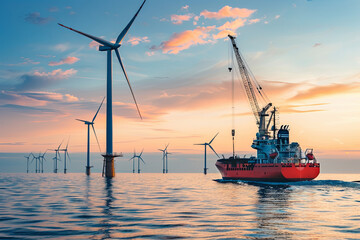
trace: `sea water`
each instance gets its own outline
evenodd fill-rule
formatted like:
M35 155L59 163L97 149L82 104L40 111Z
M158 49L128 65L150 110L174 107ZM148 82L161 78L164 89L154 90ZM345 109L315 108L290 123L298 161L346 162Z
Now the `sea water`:
M2 174L0 176L0 239L360 239L360 183L352 182L360 179L360 175L321 174L316 180L308 182L284 183L262 183L238 181L220 181L220 174L159 174L155 173L135 174L122 173L111 179L103 179L100 174L92 174L89 178L82 173L58 174Z

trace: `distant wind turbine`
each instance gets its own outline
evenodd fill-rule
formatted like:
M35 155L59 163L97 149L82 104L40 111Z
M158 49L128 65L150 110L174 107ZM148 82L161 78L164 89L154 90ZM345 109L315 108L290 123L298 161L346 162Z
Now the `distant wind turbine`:
M31 155L34 155L31 153L27 156L23 156L26 158L27 164L27 174L29 171L29 159Z
M47 151L47 150L43 153L45 154L40 155L42 154L39 154L39 161L41 165L40 164L41 168L41 173L45 172L43 170L43 161L45 160L46 162L45 155Z
M60 153L59 153L61 145L63 144L61 143L58 147L57 149L49 149L47 150L55 151L55 154L56 152L54 159L53 157L54 163L54 173L57 173L58 167L56 166L58 166L57 162L59 161L57 160L61 160Z
M94 126L94 122L101 107L105 99L105 97L104 97L97 111L92 120L93 121L87 121L79 119L75 119L78 121L84 122L87 126L88 131L87 132L87 162L86 171L86 175L90 175L90 170L92 166L90 166L90 125L91 125L96 139L97 141L100 152L101 152L100 144L99 143Z
M168 154L167 149L169 145L169 144L163 149L158 149L158 150L163 152L163 158L162 156L163 166L163 173L168 173L167 160L167 156L169 153Z
M31 160L30 165L35 159L35 173L38 173L38 163L39 157L37 157L33 154L31 153L33 157L32 162ZM40 152L39 155L40 157Z
M106 152L103 156L105 165L104 168L106 177L111 178L115 176L114 161L114 157L118 157L122 155L114 154L113 149L113 127L112 104L112 51L114 50L119 61L121 67L126 79L132 95L134 101L139 115L142 120L142 117L129 80L120 56L118 49L121 45L122 40L123 40L130 28L146 1L144 0L142 4L136 13L130 21L122 31L117 38L115 43L112 43L101 38L84 33L69 27L63 25L59 23L59 25L80 34L89 38L99 43L99 51L107 51L107 90L106 127Z
M216 152L211 145L211 144L216 137L219 133L217 133L209 143L205 143L207 142L200 144L193 144L196 145L204 145L204 173L206 176L207 172L207 156L206 149L207 151L207 146L209 146L214 153L220 158L218 154Z
M145 161L142 159L141 155L142 157L143 149L142 152L138 155L136 155L136 151L134 149L134 154L132 158L128 160L133 160L133 173L135 173L135 160L137 157L138 163L138 173L140 173L141 172L140 167L140 159L145 165Z
M64 151L64 174L68 173L67 172L67 157L68 157L70 161L70 157L68 152L68 148L69 140L68 141L65 149L61 149L58 151ZM59 154L60 156L60 153Z

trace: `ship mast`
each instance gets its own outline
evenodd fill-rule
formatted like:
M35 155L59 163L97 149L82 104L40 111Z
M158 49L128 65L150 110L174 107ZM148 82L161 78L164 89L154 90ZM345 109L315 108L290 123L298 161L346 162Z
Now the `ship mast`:
M254 76L249 76L251 75L247 67L245 62L240 53L235 41L235 37L228 35L232 43L233 48L242 80L245 90L247 96L253 113L255 117L259 130L259 138L269 138L268 128L270 124L271 120L270 118L267 125L266 123L266 117L270 115L266 113L273 104L267 99L265 99L266 96L262 89L262 88L256 80ZM259 106L257 98L255 92L254 87L265 102L267 102L266 106L261 109ZM275 111L272 115L275 120Z

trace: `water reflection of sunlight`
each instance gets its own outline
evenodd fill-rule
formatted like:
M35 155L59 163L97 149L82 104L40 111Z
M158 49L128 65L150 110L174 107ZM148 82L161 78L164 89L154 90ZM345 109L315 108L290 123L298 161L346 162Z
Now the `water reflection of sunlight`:
M258 193L258 202L255 204L256 208L255 212L256 216L257 227L256 231L258 235L277 239L278 238L290 237L293 235L292 231L288 230L286 226L286 222L291 218L291 212L290 210L291 206L290 201L292 190L286 185L281 185L273 186L266 185L262 186L259 186Z

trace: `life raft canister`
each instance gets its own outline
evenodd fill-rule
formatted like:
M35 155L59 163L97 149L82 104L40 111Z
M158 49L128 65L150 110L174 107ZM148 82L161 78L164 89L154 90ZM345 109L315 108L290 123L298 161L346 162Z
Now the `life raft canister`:
M305 156L310 160L314 160L314 155L311 153L309 153Z

